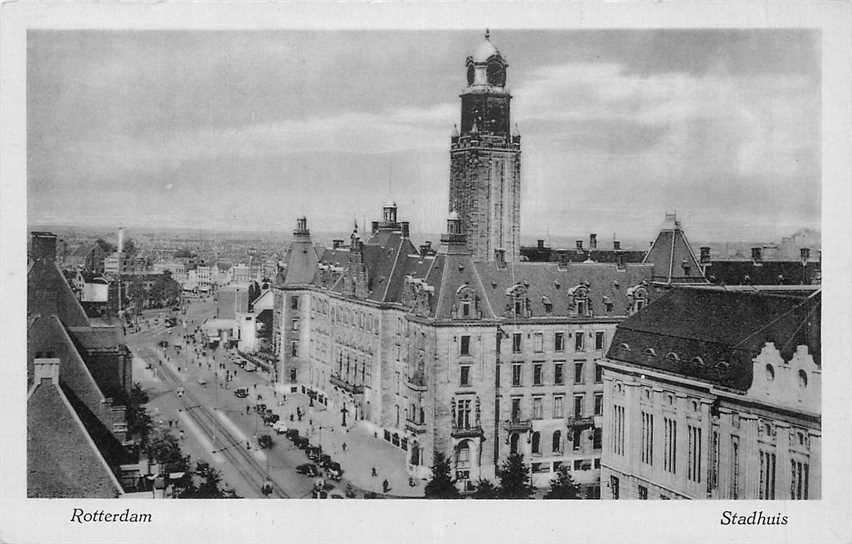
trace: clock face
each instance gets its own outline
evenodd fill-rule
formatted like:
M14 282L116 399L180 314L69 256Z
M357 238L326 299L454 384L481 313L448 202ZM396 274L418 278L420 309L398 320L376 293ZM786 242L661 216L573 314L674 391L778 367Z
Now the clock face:
M503 86L505 83L505 72L503 66L496 62L493 62L488 65L487 70L487 76L488 84L494 86Z
M474 80L474 67L472 64L468 66L467 73L467 79L468 85L472 85Z

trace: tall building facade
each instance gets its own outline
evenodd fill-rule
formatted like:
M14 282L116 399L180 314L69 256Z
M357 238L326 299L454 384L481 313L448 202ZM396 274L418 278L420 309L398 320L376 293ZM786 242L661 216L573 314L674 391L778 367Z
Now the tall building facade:
M462 229L474 259L478 261L494 261L500 255L511 261L518 260L520 253L520 173L521 163L520 136L511 130L510 109L511 95L506 84L508 64L491 42L487 31L484 39L473 55L466 58L467 86L461 94L461 111L460 128L456 127L451 138L451 161L449 203L449 211L459 214Z
M818 287L803 286L725 287L677 287L644 310L619 325L604 362L604 435L601 476L603 499L819 499L821 494L821 369L820 324L821 293Z

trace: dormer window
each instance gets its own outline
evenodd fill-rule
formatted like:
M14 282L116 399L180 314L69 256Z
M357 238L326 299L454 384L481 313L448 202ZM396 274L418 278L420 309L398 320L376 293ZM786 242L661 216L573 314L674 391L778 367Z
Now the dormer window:
M583 283L569 289L568 294L570 298L570 304L573 308L577 317L586 317L591 316L589 298L589 283Z
M529 313L529 300L527 297L527 288L522 284L515 284L514 286L506 290L506 295L510 297L510 301L507 305L507 310L513 317L528 317Z
M479 298L473 289L468 285L464 283L456 292L456 301L455 312L456 318L463 319L475 319L479 317Z
M553 308L552 301L546 296L542 296L541 300L544 307L546 313L551 313Z
M647 289L642 283L633 287L627 288L627 294L630 300L628 308L629 314L632 315L641 310L647 304Z

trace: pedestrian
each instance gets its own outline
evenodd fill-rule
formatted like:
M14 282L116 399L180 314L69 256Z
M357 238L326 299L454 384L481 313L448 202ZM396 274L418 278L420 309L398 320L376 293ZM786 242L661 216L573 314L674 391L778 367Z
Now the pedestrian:
M387 494L390 489L389 483L387 479L385 479L382 484L383 492Z
M371 472L371 476L373 477L377 477L377 471L375 467L372 467Z
M343 452L345 452L347 448L347 445L344 441L342 444L342 448Z
M247 405L246 408L246 413L247 415L250 414L250 405Z
M181 440L183 440L185 436L184 435L184 431L182 430L179 431L179 436Z

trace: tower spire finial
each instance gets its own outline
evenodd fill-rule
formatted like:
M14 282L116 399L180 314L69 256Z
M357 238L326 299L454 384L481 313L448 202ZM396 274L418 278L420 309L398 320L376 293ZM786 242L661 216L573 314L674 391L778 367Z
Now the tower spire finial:
M485 39L488 40L490 39L490 31L487 27L485 33Z

